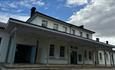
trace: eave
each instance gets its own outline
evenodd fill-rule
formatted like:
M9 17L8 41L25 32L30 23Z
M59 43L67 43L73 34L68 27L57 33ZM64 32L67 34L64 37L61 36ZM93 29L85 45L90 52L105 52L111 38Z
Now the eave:
M9 20L9 24L15 23L16 24L22 25L30 27L44 30L56 33L65 35L66 36L72 37L75 38L89 42L93 43L104 46L112 48L115 48L115 46L113 45L107 44L102 42L98 42L94 40L85 38L83 37L78 36L68 33L67 33L60 31L48 28L45 28L41 26L34 24L22 21L11 18Z

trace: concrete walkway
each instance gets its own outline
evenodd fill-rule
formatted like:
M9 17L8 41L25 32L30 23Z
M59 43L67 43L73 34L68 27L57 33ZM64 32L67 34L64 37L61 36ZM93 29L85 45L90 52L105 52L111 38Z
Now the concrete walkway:
M109 68L111 69L107 68L97 68L93 69L70 69L73 70L115 70L115 68Z

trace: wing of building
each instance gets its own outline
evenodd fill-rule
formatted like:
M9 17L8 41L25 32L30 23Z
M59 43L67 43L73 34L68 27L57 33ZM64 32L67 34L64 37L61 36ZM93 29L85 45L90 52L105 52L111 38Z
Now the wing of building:
M83 64L107 65L114 65L115 62L114 53L112 49L113 48L115 48L115 46L109 44L108 41L105 43L100 42L98 38L97 39L96 41L92 39L92 37L95 32L92 31L84 28L84 26L76 26L71 24L52 17L39 12L33 7L31 10L31 15L29 19L25 22L17 19L10 18L7 24L0 23L0 63L7 63L11 64L18 63L40 64Z

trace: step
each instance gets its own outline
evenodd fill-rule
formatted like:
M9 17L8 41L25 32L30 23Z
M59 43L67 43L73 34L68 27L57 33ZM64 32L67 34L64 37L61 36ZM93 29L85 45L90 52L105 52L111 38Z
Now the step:
M3 68L0 70L69 70L82 69L104 69L104 68L108 69L112 69L115 67L107 66L109 67L102 66L88 65L46 65L32 64L4 64L4 66L3 64L1 68ZM114 70L115 70L115 69L114 68Z

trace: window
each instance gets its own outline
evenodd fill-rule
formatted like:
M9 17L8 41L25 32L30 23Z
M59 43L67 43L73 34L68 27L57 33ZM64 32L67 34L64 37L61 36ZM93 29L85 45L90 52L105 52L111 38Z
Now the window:
M58 24L54 24L53 29L58 30Z
M108 56L109 56L107 52L106 55L107 61L109 59Z
M0 37L0 45L1 43L2 37L1 39Z
M49 56L54 56L54 52L55 48L54 50L54 45L50 45Z
M83 35L83 33L81 31L80 34L81 38Z
M80 53L78 56L79 59L77 60L82 61L82 55Z
M75 35L75 31L76 30L72 29L71 33Z
M47 27L48 22L46 20L42 20L42 25L43 27Z
M86 34L86 36L89 40L89 34Z
M92 58L92 54L90 50L89 52L89 60L93 59Z
M60 57L64 57L65 52L65 48L66 47L62 46L60 48Z
M84 54L85 59L87 59L87 51L85 49Z
M102 53L99 53L100 60L102 60Z
M64 30L64 32L67 32L67 27L63 26Z

